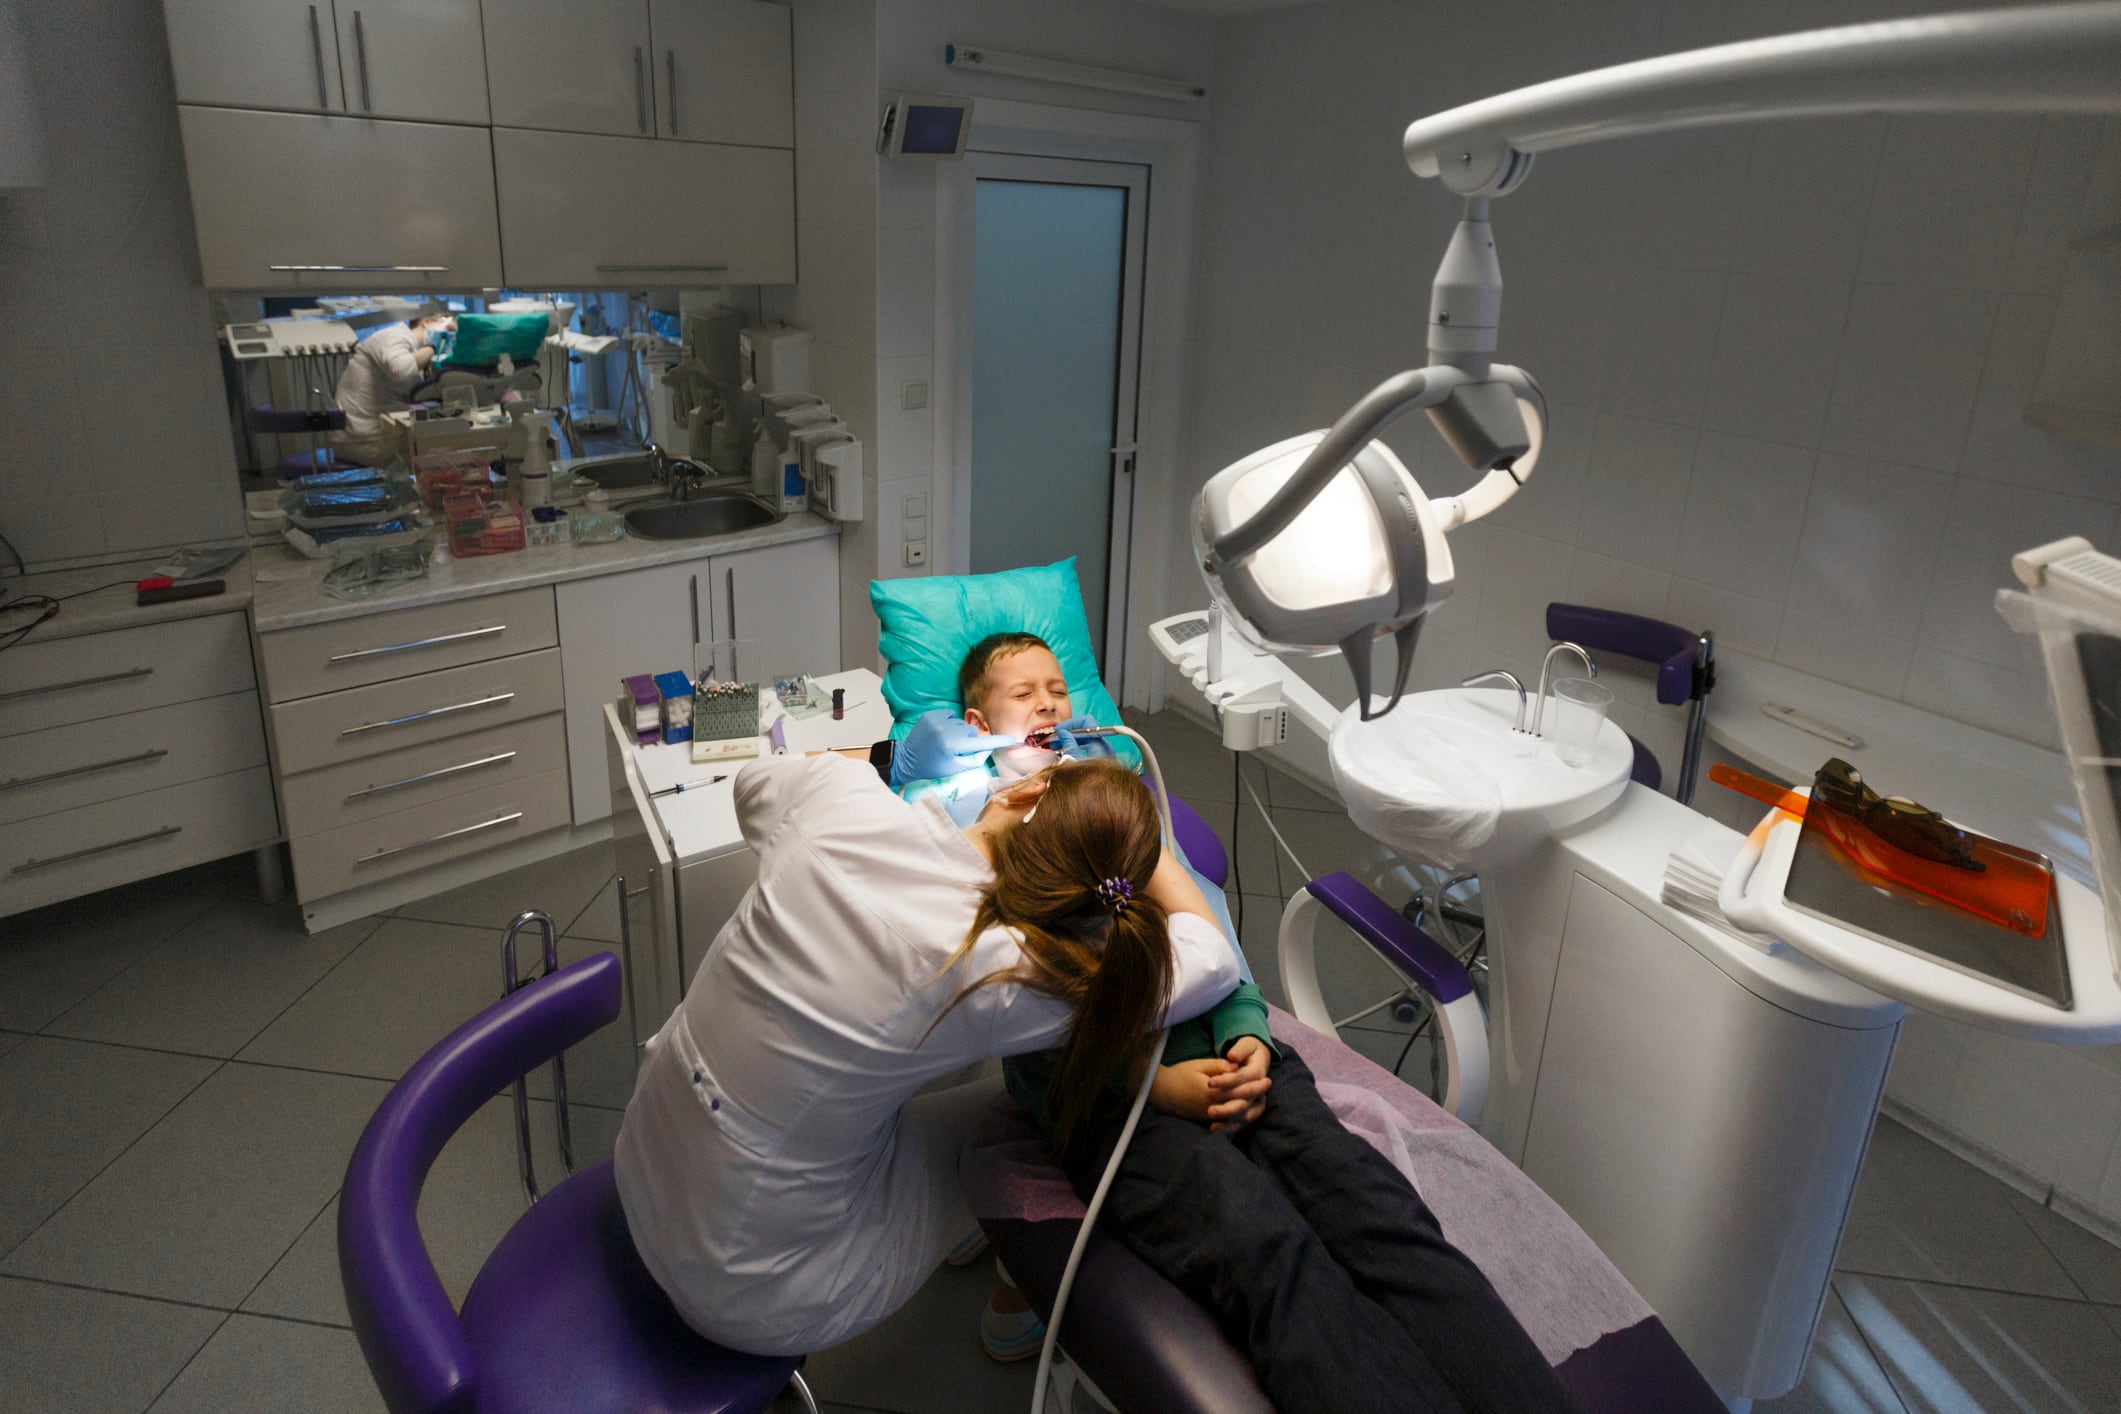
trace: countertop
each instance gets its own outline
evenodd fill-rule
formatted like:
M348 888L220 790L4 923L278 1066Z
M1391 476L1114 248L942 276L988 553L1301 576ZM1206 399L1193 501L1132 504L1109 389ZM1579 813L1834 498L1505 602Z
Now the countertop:
M1707 736L1789 783L1806 784L1829 756L1849 760L1880 793L1914 798L1966 827L2049 854L2061 870L2096 886L2069 766L2061 753L1720 647L1716 654L1717 684L1709 699ZM1849 749L1765 715L1760 708L1771 702L1789 706L1862 739L1863 746ZM1701 792L1724 790L1703 778Z
M306 559L281 543L254 545L251 555L252 609L256 630L263 633L627 571L838 534L840 525L809 512L799 512L771 525L724 535L684 540L648 540L630 536L608 544L529 547L521 551L463 559L437 552L425 577L360 601L343 601L325 592L321 583L331 561Z
M211 576L225 581L226 590L223 594L142 607L136 603L134 583L155 573L156 567L168 557L164 555L85 568L35 573L24 578L0 577L0 600L11 602L21 595L42 594L63 599L58 614L33 628L22 641L26 644L241 610L254 601L250 565L243 558ZM0 639L35 618L35 611L0 609Z

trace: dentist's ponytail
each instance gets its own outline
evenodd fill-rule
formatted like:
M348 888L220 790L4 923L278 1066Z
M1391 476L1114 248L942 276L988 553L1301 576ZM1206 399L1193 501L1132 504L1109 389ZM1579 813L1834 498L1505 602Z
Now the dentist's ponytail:
M1116 1079L1128 1092L1138 1085L1171 996L1174 970L1167 911L1147 891L1161 854L1161 832L1154 799L1132 772L1112 760L1092 760L1055 767L1031 817L995 841L994 883L984 892L969 935L946 966L956 966L984 930L1000 924L1019 934L1024 961L1019 966L982 977L959 992L943 1015L980 987L1013 981L1068 1004L1074 1018L1048 1093L1063 1146L1108 1084Z

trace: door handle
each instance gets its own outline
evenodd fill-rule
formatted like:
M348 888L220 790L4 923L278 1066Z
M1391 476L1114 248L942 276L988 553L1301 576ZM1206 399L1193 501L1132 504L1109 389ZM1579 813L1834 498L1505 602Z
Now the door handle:
M738 635L734 595L734 571L733 566L726 570L726 590L732 660L731 681L742 681L739 663Z
M0 790L22 788L64 778L125 765L142 763L165 757L169 754L167 749L155 748L133 755L53 771L33 776L12 778L0 783Z
M355 863L364 863L435 845L523 819L523 811L515 811L478 823L447 831L403 845L385 848L357 857Z
M10 870L14 874L21 874L97 855L122 848L157 841L180 833L183 827L171 825L143 834L43 859L31 858Z
M128 670L58 683L0 693L0 702L4 702L84 687L134 679L151 675L155 669L145 667L138 667Z
M365 787L348 793L346 800L350 801L388 792L404 787L447 777L466 771L514 760L518 754L515 750L509 751L418 774L383 784Z
M408 724L513 700L516 695L512 690L457 704L417 712L394 718L361 724L343 729L338 733L342 737L394 726Z
M372 111L369 76L366 59L365 34L361 10L354 10L353 15L354 33L356 41L357 63L363 111Z
M671 135L675 137L678 133L676 102L675 50L666 50L667 100Z
M640 46L636 46L633 52L636 93L637 123L638 131L645 135L649 130L646 102L644 52Z
M321 43L321 29L316 5L307 6L311 33L319 109L330 108L326 86L325 69Z
M499 624L462 632L443 635L380 647L357 650L331 655L326 661L336 663L489 636L505 632L508 625Z

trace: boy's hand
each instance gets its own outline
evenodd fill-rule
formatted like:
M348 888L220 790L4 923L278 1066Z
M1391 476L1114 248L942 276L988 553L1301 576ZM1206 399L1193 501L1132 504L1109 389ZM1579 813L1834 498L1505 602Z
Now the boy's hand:
M1210 1111L1212 1128L1217 1132L1232 1132L1257 1120L1264 1112L1266 1094L1272 1083L1267 1074L1271 1049L1256 1037L1245 1035L1237 1038L1228 1050L1224 1069L1207 1080L1213 1099Z

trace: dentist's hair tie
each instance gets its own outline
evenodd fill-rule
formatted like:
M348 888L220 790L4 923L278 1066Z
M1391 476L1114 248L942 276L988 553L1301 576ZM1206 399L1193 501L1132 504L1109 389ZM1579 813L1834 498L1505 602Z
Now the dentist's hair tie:
M1114 915L1123 914L1132 900L1134 891L1131 880L1119 875L1102 879L1096 886L1097 896Z

